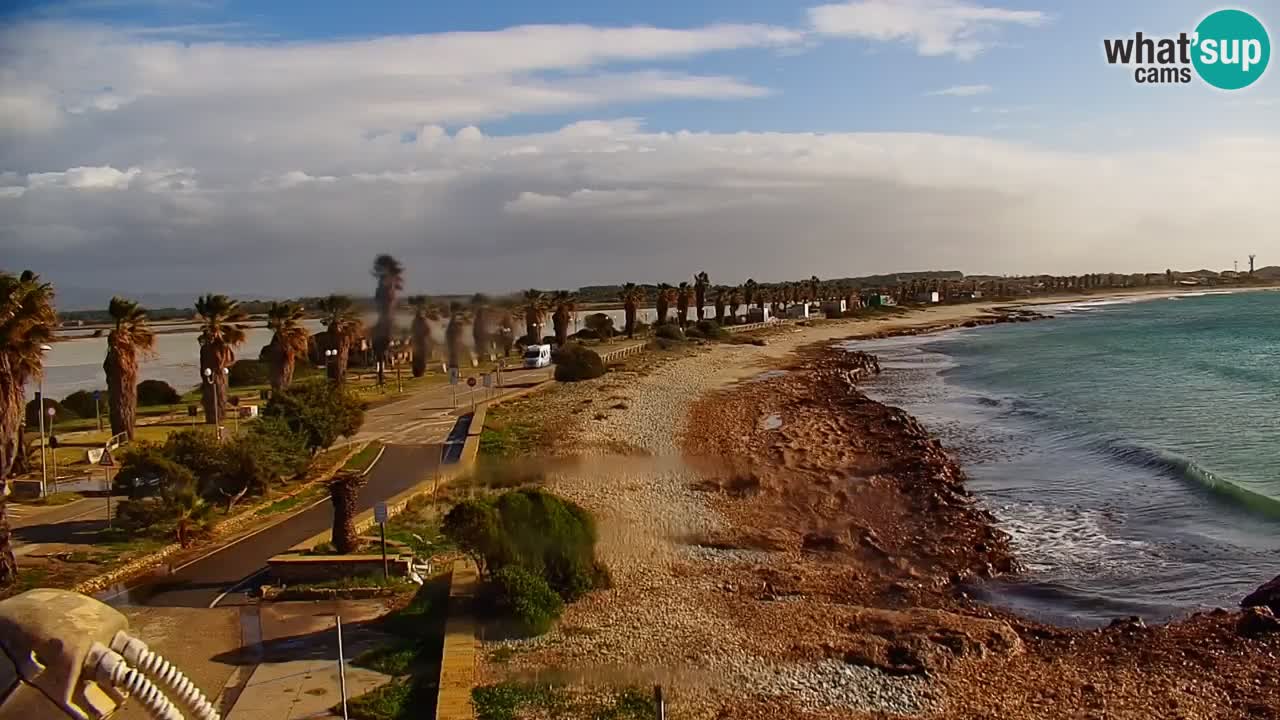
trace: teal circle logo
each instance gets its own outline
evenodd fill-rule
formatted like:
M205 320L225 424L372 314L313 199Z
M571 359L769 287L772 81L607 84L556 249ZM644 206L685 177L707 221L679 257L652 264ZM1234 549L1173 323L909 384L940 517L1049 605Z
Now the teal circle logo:
M1239 10L1229 9L1215 12L1204 18L1197 27L1192 61L1197 72L1204 81L1217 88L1225 90L1237 90L1253 84L1265 72L1270 56L1270 44L1269 37L1263 24L1249 13Z

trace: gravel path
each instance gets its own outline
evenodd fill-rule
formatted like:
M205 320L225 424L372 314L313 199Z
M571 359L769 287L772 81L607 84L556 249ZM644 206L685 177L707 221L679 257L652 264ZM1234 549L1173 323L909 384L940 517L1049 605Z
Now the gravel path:
M732 604L744 600L725 591L724 572L729 566L784 561L786 556L758 551L708 548L694 543L720 529L724 521L708 503L709 495L691 490L700 478L681 461L680 441L690 400L731 380L758 373L753 363L768 356L757 347L720 345L662 365L646 376L614 372L599 380L556 388L547 399L590 417L570 444L584 459L574 471L550 478L551 488L595 512L601 530L600 554L614 576L614 588L591 595L568 608L557 630L533 640L487 643L489 651L503 645L513 651L501 667L489 664L484 670L492 679L507 674L566 678L588 684L665 684L671 718L713 718L723 706L753 698L846 718L865 712L911 714L926 706L929 691L922 680L894 677L836 660L813 663L771 662L752 652L761 645L741 627Z

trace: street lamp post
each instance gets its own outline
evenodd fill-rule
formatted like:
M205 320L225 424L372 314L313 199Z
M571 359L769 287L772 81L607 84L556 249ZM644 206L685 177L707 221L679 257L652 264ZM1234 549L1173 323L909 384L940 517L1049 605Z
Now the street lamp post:
M47 471L45 450L46 446L44 422L44 407L45 399L43 381L43 374L41 373L39 385L39 399L37 403L37 412L40 436L41 464L42 476L40 490L40 497L46 496L47 490ZM44 344L40 346L41 353L53 350L49 344Z
M325 364L328 376L332 380L337 380L335 366L338 350L330 348L325 350L324 353L326 360Z
M54 438L54 420L56 412L55 408L51 406L47 408L47 414L49 418L50 456L52 463L52 470L54 491L56 492L58 480L56 458L56 446L53 442Z
M213 370L206 367L203 372L206 382L212 386L214 397L214 415L217 438L220 442L222 439L222 408L221 399L219 395L219 383L215 382L213 378ZM224 379L228 378L229 372L229 368L221 368Z

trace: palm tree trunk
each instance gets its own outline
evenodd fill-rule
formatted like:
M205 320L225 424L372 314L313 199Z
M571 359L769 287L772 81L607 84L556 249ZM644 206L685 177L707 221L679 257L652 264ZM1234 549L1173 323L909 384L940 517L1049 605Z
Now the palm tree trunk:
M717 300L715 304L715 317L717 325L723 325L725 313L725 302Z
M4 354L0 352L0 588L12 585L18 579L18 569L12 546L12 540L7 517L8 479L19 454L23 451L23 443L20 433L24 407L23 384L18 382Z
M332 535L332 541L337 553L348 554L354 551L358 543L358 538L354 524L354 519L357 513L357 505L360 487L364 484L364 479L359 475L345 472L329 482L330 497L334 512Z
M634 304L627 304L624 309L625 315L625 331L628 339L633 339L636 321L637 309Z
M563 346L567 341L568 326L569 320L567 312L557 310L553 315L553 320L556 343L559 346Z
M112 434L126 433L131 441L135 436L137 394L136 387L136 363L133 358L125 357L113 348L108 353L104 366L107 381L109 420Z

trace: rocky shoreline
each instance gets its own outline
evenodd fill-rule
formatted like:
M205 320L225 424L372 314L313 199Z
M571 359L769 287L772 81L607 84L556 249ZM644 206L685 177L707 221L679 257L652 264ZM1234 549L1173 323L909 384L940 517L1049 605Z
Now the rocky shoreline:
M579 457L578 465L549 477L552 488L591 509L600 519L602 555L613 571L615 586L569 607L559 628L538 640L487 642L482 680L553 678L587 694L618 686L664 684L671 718L925 718L936 720L995 718L1280 718L1280 637L1267 610L1205 613L1159 628L1128 620L1095 632L1068 630L1037 624L974 601L965 592L972 583L1019 570L1006 538L965 489L963 470L913 417L863 396L856 384L879 370L874 357L811 346L779 363L779 348L862 333L829 329L780 330L767 347L711 345L646 374L611 373L600 380L559 387L545 397L566 419L563 454ZM1019 320L1023 313L998 313L912 327L862 328L877 336Z

